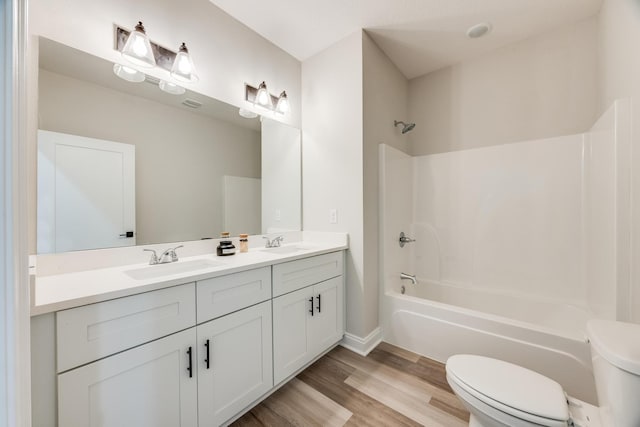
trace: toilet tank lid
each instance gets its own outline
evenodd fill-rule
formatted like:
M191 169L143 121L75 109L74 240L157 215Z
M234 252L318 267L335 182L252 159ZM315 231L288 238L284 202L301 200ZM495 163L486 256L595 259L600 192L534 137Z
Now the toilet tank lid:
M604 358L610 363L619 368L640 376L640 325L615 321L598 319L593 319L587 322L587 334L593 348Z

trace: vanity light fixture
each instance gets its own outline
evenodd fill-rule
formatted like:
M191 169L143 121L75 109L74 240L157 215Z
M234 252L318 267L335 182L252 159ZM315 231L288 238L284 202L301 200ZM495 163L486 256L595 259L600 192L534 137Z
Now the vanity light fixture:
M178 52L175 57L171 70L171 76L179 81L188 83L198 81L198 79L193 62L185 43L183 42L180 47Z
M145 33L141 21L133 32L115 25L115 49L121 52L122 56L134 64L145 67L152 67L156 66L169 72L172 78L180 82L189 83L195 82L199 80L191 57L185 43L181 44L178 53L157 44L149 40ZM132 49L136 52L141 53L144 51L149 53L151 60L141 62L128 53ZM137 46L134 50L131 46ZM142 35L144 39L139 38ZM148 43L148 49L145 47Z
M168 81L164 80L160 80L158 84L159 88L163 91L170 94L177 95L181 95L185 93L186 89L183 87Z
M275 109L276 112L281 114L285 114L289 112L290 111L290 107L286 92L287 91L283 91L280 95L277 102Z
M114 74L123 79L127 81L136 83L144 81L146 77L145 74L128 66L116 63L113 67Z
M262 81L258 87L257 92L254 99L254 104L263 107L267 108L271 108L273 105L270 94L269 93L265 81Z
M129 35L121 52L122 56L133 64L143 67L151 68L156 66L156 60L148 37L141 21L139 21L134 30Z
M287 114L290 110L290 106L286 92L284 91L277 97L269 93L265 82L263 80L257 88L249 84L245 84L245 100L255 106L282 114Z

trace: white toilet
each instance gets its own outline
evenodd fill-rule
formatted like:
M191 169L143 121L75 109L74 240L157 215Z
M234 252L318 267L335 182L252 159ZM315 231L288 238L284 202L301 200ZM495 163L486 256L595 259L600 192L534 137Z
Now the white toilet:
M596 407L566 396L560 384L542 375L517 365L495 359L474 355L454 355L447 360L446 371L449 384L471 414L469 427L513 427L536 426L559 427L640 427L640 325L604 320L590 320L587 326L587 333L590 342L595 381L600 406Z

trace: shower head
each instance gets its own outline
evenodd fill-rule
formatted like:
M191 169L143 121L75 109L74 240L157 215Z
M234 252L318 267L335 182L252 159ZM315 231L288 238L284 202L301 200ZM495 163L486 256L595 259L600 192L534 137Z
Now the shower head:
M414 129L415 125L415 123L406 123L402 121L400 121L394 120L394 126L397 127L398 125L402 125L402 131L401 129L402 134L404 134Z

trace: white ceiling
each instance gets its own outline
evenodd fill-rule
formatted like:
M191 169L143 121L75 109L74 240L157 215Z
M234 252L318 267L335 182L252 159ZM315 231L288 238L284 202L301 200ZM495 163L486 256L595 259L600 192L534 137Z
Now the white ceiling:
M598 12L603 0L241 0L209 0L214 4L299 60L303 61L357 30L364 28L407 78L413 78L557 27L584 19ZM493 32L480 39L468 39L465 34L469 26L486 21L493 23Z

